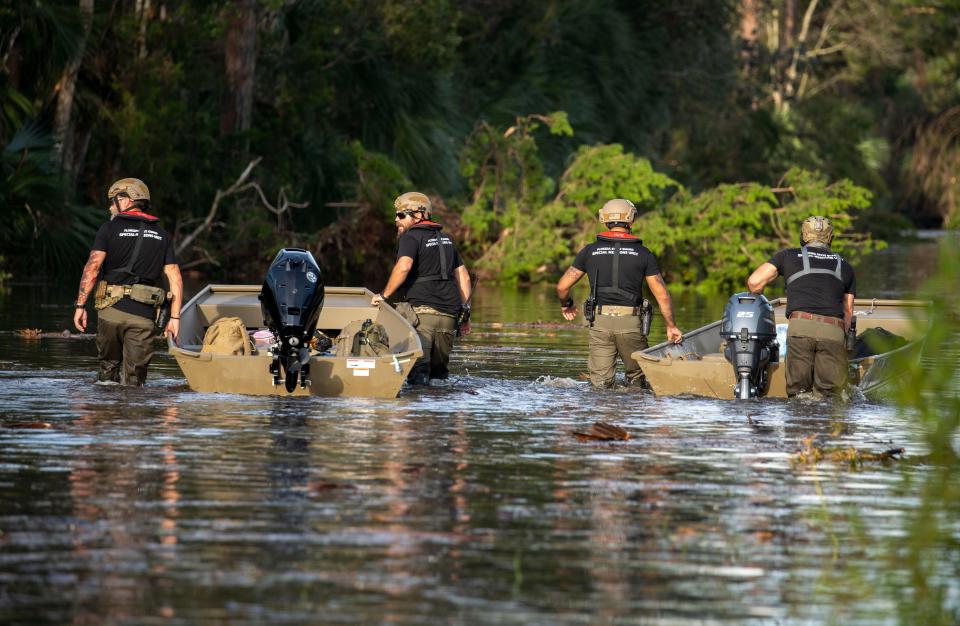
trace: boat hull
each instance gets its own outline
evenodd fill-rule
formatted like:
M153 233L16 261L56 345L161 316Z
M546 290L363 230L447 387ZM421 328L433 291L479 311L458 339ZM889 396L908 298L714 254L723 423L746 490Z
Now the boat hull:
M309 383L288 393L282 382L276 386L270 368L272 357L265 348L252 355L227 355L202 352L202 340L207 327L220 317L239 317L250 331L264 326L258 297L260 285L210 285L189 301L181 311L180 346L169 340L169 350L183 372L191 389L200 392L257 395L395 398L415 362L423 353L416 330L390 306L373 307L369 304L373 294L366 289L349 287L327 287L324 305L316 327L333 337L352 321L368 319L384 326L390 339L390 354L373 357L314 353L310 359Z
M722 351L724 342L720 335L720 321L687 332L681 345L662 343L632 355L638 362L653 392L658 396L690 395L721 399L735 399L736 376L733 367L724 357ZM889 394L894 382L906 373L906 366L920 357L927 325L927 303L914 301L857 299L854 305L860 332L873 327L882 328L908 339L908 343L897 350L850 361L850 380L869 398L883 398ZM785 371L782 354L781 361L768 364L768 388L763 395L772 398L787 398ZM786 324L786 298L781 298L773 301L777 324Z

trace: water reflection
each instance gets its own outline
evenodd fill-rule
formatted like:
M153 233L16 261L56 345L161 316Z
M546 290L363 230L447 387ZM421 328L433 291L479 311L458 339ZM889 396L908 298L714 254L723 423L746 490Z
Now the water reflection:
M143 391L90 386L94 362L90 339L25 342L6 332L0 341L0 623L463 623L532 624L953 623L960 595L958 476L921 463L884 467L796 466L792 454L811 436L829 445L880 451L896 443L919 457L925 443L925 431L890 406L859 401L839 412L831 403L764 400L743 404L688 398L656 398L625 390L596 392L578 378L586 363L586 331L552 322L556 307L549 290L486 290L477 298L477 336L458 345L452 369L460 374L446 386L408 392L396 401L243 397L191 393L172 360L159 358ZM725 299L677 294L678 319L686 329L713 319ZM618 423L632 434L627 442L582 444L569 434L599 419ZM5 332L27 323L10 299L0 301ZM59 305L29 319L52 329L73 310ZM43 422L51 428L16 428Z

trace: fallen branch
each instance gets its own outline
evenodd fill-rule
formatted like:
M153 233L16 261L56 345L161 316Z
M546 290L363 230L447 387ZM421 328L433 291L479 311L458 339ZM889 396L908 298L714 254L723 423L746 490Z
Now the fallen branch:
M241 192L247 188L246 181L255 167L261 162L263 157L258 157L250 162L246 168L232 185L225 190L218 190L207 216L195 230L184 238L176 247L176 253L178 256L201 234L210 227L215 217L222 199Z
M865 462L879 462L883 463L896 460L902 460L905 453L905 448L891 448L881 452L875 452L860 450L853 447L825 447L817 445L815 435L803 440L803 447L791 458L794 465L814 465L824 460L846 464L852 468L861 466Z
M628 440L630 437L628 432L622 428L612 424L601 422L595 422L588 432L573 431L571 434L581 441L601 441Z

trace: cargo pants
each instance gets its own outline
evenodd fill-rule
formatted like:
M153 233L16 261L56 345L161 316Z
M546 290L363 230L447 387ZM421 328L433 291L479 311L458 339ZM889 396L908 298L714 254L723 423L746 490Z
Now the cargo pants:
M597 314L589 333L589 347L588 370L592 386L599 388L611 388L614 383L617 355L623 361L628 385L644 385L645 379L638 363L630 356L633 352L648 348L647 337L642 334L641 319L638 315L620 316L601 315Z
M98 310L97 344L99 363L98 381L120 383L137 386L143 385L147 377L147 370L154 353L154 340L157 334L156 328L152 320L118 310L113 307Z
M413 307L419 319L415 329L420 339L424 355L417 360L408 376L408 380L411 384L420 385L428 384L430 379L446 379L449 375L448 367L456 332L456 320L454 316L430 309L426 307Z
M844 331L841 327L809 319L790 319L787 331L787 353L785 365L786 388L788 396L793 396L801 392L815 390L824 395L832 395L841 392L846 384L848 363Z

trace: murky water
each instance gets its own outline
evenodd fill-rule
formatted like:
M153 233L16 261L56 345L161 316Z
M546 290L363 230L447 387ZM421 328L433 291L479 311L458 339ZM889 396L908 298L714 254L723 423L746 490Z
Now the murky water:
M832 445L875 451L904 446L908 456L923 454L918 426L894 407L860 401L839 410L825 403L765 401L743 404L697 399L660 399L628 391L595 392L578 378L586 363L586 332L561 322L549 289L480 289L475 302L475 331L455 352L450 385L405 393L397 400L263 398L193 393L170 358L158 357L145 390L91 386L95 349L92 340L52 338L30 341L3 332L0 343L0 624L696 624L725 623L947 624L960 622L960 501L957 474L914 462L849 469L829 463L800 467L791 460L804 439L814 435ZM935 267L934 243L887 250L861 269L860 294L902 296ZM2 332L27 327L61 330L68 321L74 286L45 289L15 287L0 299ZM724 299L686 295L675 298L679 325L687 330L719 316ZM624 443L582 443L569 434L597 420L616 422L632 434Z

